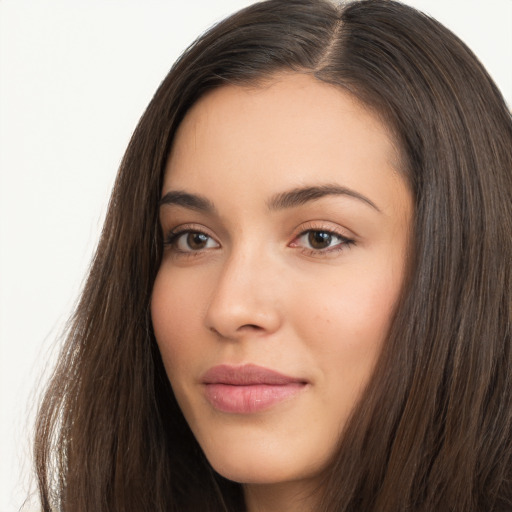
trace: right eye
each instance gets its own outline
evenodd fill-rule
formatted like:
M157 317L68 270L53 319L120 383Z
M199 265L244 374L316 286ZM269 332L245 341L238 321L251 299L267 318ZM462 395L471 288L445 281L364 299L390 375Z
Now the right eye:
M190 253L219 247L219 245L213 238L201 231L187 230L183 230L176 233L170 233L166 242L166 245L168 245L178 252L186 253Z

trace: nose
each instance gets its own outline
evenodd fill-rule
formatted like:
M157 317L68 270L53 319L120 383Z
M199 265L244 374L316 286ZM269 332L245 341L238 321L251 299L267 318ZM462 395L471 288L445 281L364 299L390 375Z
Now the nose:
M252 335L268 335L278 330L281 324L282 317L280 309L279 291L280 283L278 265L271 262L269 258L260 254L232 253L219 271L219 276L215 284L214 290L205 315L205 324L208 329L225 339L236 340Z

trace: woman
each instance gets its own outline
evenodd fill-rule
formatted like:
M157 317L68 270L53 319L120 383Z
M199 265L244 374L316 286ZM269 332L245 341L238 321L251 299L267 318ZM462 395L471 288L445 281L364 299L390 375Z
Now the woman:
M313 0L272 0L247 8L211 29L187 50L164 80L137 127L121 165L99 247L59 365L39 413L36 456L44 510L172 510L473 511L512 511L511 261L512 251L512 122L501 95L471 52L443 26L412 9L392 1L368 0L339 7Z

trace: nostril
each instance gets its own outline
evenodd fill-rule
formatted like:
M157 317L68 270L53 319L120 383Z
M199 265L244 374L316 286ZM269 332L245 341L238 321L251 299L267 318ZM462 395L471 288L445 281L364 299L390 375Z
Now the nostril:
M262 327L254 324L245 324L240 327L239 330L245 330L243 329L252 330L262 330Z
M209 328L212 333L220 337L222 337L221 333L216 329L213 327L211 327Z
M244 324L237 328L236 332L240 333L246 331L259 331L264 330L263 327L259 326L255 324ZM224 334L220 331L214 327L210 327L210 331L216 335L222 338L231 337L225 334Z

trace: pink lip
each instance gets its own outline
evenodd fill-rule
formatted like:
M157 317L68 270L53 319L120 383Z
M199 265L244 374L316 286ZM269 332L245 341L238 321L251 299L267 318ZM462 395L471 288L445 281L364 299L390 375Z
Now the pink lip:
M202 382L205 387L205 396L214 408L222 412L241 414L247 414L262 411L280 402L293 397L306 387L308 383L303 379L287 376L272 370L249 364L241 366L218 365L212 368L206 372L202 378Z

